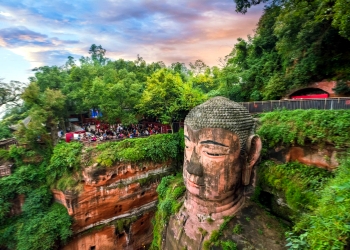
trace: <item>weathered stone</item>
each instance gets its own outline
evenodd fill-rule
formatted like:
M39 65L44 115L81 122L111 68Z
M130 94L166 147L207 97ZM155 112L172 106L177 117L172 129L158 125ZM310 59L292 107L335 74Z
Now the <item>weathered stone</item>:
M83 190L79 193L68 191L63 192L58 190L53 190L55 200L65 206L72 217L74 221L73 228L74 238L63 248L67 250L72 249L91 249L94 245L96 249L143 249L143 245L148 245L152 240L152 230L151 219L156 208L157 196L156 189L162 175L170 174L173 162L169 161L168 162L158 163L146 162L142 163L120 163L108 168L100 168L97 166L91 166L84 169L83 174ZM122 233L115 233L115 223L120 220L136 217L139 219L132 223L127 231ZM144 185L140 185L140 181L153 176L159 176L159 178L153 178Z
M293 161L297 161L306 165L320 167L318 168L323 168L329 170L333 170L337 168L339 164L337 160L337 155L346 150L338 149L331 145L325 145L323 146L311 144L305 145L299 145L284 147L282 146L271 149L268 151L269 158L278 160L280 162L284 163Z
M254 121L245 108L238 104L223 97L215 97L191 110L185 120L185 151L183 171L184 182L186 187L186 196L184 205L180 212L173 217L169 224L164 249L182 249L187 244L188 249L201 249L203 238L197 228L210 233L222 223L225 216L231 216L235 214L244 206L245 198L245 187L254 182L252 178L253 168L260 155L262 145L259 137L253 134L254 130Z
M247 200L238 212L236 212L234 218L231 220L223 231L220 240L230 240L236 243L238 250L279 250L286 249L285 244L284 233L285 229L281 223L273 217L266 213L266 211L251 201ZM170 218L166 233L166 240L162 249L171 250L180 250L184 249L191 250L198 250L203 249L203 244L210 239L211 233L214 229L218 229L223 222L223 219L215 220L209 223L207 220L200 220L191 216L191 212L183 208L180 212ZM193 222L189 220L197 220L196 224ZM235 227L240 229L235 231ZM222 249L220 248L212 248L215 249Z
M66 250L88 250L92 249L109 250L134 250L145 249L150 243L150 239L152 239L152 225L151 221L154 216L154 211L144 213L134 222L129 226L128 230L120 233L116 231L116 225L108 225L100 229L93 229L89 232L80 234L72 239L66 246L61 249Z

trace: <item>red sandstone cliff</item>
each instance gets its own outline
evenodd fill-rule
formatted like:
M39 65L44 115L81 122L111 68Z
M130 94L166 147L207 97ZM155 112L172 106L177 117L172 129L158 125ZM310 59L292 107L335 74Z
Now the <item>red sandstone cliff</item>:
M331 145L327 145L323 146L317 145L310 144L301 146L300 145L288 146L287 147L283 146L277 147L269 150L268 154L270 159L275 159L279 161L284 163L288 162L297 161L306 165L314 166L325 169L329 170L333 170L337 168L339 164L337 159L337 155L345 151L345 149L339 149Z
M75 237L62 249L70 250L111 249L142 249L152 241L152 228L151 221L156 207L157 197L156 188L160 179L164 175L169 174L172 168L172 163L170 161L162 163L121 163L109 168L98 168L97 164L84 169L83 174L83 191L78 194L71 192L64 192L57 190L53 190L54 196L56 201L64 205L74 220L73 229Z

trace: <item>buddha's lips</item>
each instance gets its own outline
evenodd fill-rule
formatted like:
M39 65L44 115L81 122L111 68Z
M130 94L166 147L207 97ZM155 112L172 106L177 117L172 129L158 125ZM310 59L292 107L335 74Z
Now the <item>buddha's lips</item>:
M203 186L204 186L203 179L203 177L200 177L195 175L189 174L186 170L186 179L189 183L191 185L195 187L199 188Z

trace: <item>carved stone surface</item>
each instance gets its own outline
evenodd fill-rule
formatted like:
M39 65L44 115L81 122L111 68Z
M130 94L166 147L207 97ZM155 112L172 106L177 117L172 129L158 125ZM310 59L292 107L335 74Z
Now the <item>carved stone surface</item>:
M149 211L151 212L146 212L134 222L130 226L128 231L121 233L116 233L116 228L112 225L108 225L100 229L94 230L88 233L82 234L75 237L65 246L61 249L66 250L89 250L93 249L110 250L136 250L147 249L148 244L149 245L152 238L152 231L153 227L151 221L154 216L154 211Z
M228 99L223 97L214 97L208 101L196 107L190 111L185 120L185 124L192 129L197 130L204 128L222 128L230 131L238 135L240 142L240 148L244 151L247 138L253 132L254 126L254 121L247 109L239 104Z
M82 174L84 179L83 184L83 190L79 193L65 191L53 190L55 200L65 206L74 220L73 229L74 236L63 249L67 250L74 249L80 250L101 249L121 249L125 250L138 249L144 249L152 240L152 227L151 222L156 208L157 198L156 189L160 180L162 175L167 175L172 169L174 163L170 161L159 163L146 162L138 163L118 163L114 166L107 168L103 168L96 166L92 166L85 168ZM130 224L125 232L119 233L116 232L116 226L120 220L126 220L138 218ZM141 185L142 180L148 180L147 182Z
M261 141L259 137L253 135L254 123L253 119L244 107L224 97L215 97L191 110L185 120L185 127L184 131L185 139L185 151L183 171L184 182L187 190L186 194L185 207L190 211L201 216L210 216L217 219L223 218L223 216L233 214L244 203L244 186L250 183L251 172L254 165L260 155L261 147Z
M223 230L221 240L230 240L236 243L238 250L279 250L288 249L285 247L284 232L285 230L278 220L268 214L256 204L248 200L243 205L240 210L236 212L234 217L227 225L225 230ZM180 212L170 218L166 233L166 240L162 249L169 250L181 250L185 249L190 250L198 250L203 249L203 244L209 239L213 229L218 229L222 223L222 220L215 220L209 223L205 220L199 221L198 218L196 223L188 223L190 211L183 209ZM212 249L223 249L219 247L209 248ZM193 231L189 235L189 230ZM192 224L191 228L188 224Z
M253 134L254 130L254 120L244 107L224 97L215 97L191 110L185 120L184 134L185 138L185 150L183 170L183 176L186 189L186 196L183 208L176 215L172 217L168 226L167 235L163 249L180 249L184 242L188 242L188 249L200 249L204 239L198 231L198 227L209 233L206 237L223 222L224 216L231 216L238 212L244 205L245 199L245 187L253 183L252 177L253 167L260 156L261 146L261 141L259 137Z

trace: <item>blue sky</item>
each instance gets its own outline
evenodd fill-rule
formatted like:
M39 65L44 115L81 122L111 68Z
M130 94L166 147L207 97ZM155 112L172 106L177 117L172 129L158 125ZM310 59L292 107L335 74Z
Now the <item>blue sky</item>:
M121 58L128 60L135 60L138 54L148 62L163 61L167 65L177 61L187 63L200 59L210 66L219 65L218 59L227 55L231 50L239 37L245 38L249 35L253 35L258 21L262 13L262 6L252 8L244 15L236 13L233 0L181 0L173 1L165 0L161 1L151 0L94 0L53 0L49 1L45 0L38 1L28 0L1 0L0 5L0 77L6 82L13 80L28 82L28 77L33 75L31 69L45 65L62 65L66 62L68 55L78 59L82 56L88 56L88 50L92 44L100 45L107 50L106 56L114 60Z

